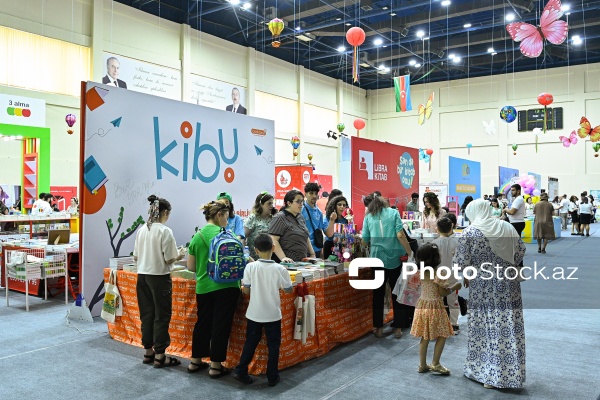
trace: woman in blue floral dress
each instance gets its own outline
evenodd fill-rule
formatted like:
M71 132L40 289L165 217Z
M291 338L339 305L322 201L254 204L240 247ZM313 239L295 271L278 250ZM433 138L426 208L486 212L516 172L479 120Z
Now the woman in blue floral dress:
M483 383L486 388L522 388L525 381L525 338L520 281L517 275L519 271L517 266L523 258L525 251L525 246L514 228L508 223L492 217L488 201L478 199L469 204L466 213L472 224L462 232L453 262L464 268L472 265L477 271L476 277L468 282L469 288L468 349L464 370L465 376L476 381Z

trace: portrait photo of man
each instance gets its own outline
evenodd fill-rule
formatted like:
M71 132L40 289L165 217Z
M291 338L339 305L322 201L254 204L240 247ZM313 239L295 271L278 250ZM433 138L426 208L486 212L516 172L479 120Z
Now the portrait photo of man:
M120 67L120 63L116 57L109 57L107 60L107 75L102 79L102 83L113 86L127 89L127 85L125 81L118 79Z
M246 115L247 111L240 103L240 93L239 89L234 87L232 90L232 96L231 94L233 104L229 105L226 107L226 111L231 112L238 113Z

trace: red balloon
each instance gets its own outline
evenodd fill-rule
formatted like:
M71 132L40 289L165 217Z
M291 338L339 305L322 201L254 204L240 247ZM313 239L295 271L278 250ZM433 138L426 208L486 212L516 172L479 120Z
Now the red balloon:
M355 119L353 124L355 128L355 129L359 130L363 129L366 125L366 122L362 119L359 118Z
M426 155L427 154L431 156L433 154L433 150L431 149L427 149L426 151Z
M537 98L538 103L544 106L547 106L553 103L553 95L548 93L541 93Z
M353 46L359 46L364 43L366 36L365 31L361 28L357 27L353 27L348 30L346 34L346 38L349 44Z

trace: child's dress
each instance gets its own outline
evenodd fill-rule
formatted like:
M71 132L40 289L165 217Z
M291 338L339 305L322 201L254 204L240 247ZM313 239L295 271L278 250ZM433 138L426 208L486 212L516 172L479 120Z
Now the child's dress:
M453 329L445 309L443 298L439 293L439 286L443 286L445 281L437 278L433 280L421 280L421 295L417 303L412 324L411 335L424 338L426 340L434 340L439 337L448 337L453 336Z

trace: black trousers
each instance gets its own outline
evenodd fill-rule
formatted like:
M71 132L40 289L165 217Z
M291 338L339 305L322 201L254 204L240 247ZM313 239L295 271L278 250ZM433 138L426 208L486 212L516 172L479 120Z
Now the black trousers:
M256 349L261 339L264 327L268 350L267 373L268 382L276 382L279 376L278 367L281 339L281 320L263 323L257 322L247 319L246 339L241 356L239 365L235 369L235 373L243 377L248 376L248 366L252 360Z
M373 290L373 325L375 328L379 328L383 326L383 318L386 284L389 285L390 289L393 289L401 273L402 268L400 266L394 269L376 268L370 268L373 270L384 270L384 282L382 286ZM392 294L393 310L394 319L390 326L394 328L410 328L414 314L414 307L401 304L396 301L397 296Z
M522 233L522 232L524 229L526 224L524 223L526 222L518 222L516 223L511 223L511 225L515 228L520 238ZM520 261L522 262L518 265L521 267L523 267L523 261Z
M142 344L145 350L153 348L156 354L164 354L167 348L170 344L169 326L172 313L172 281L170 275L156 275L138 274L136 289L141 322Z
M192 350L192 358L202 358L209 357L212 362L222 362L226 360L227 349L234 315L240 294L240 288L226 288L205 294L196 294L197 308L197 314L198 318L193 331Z

